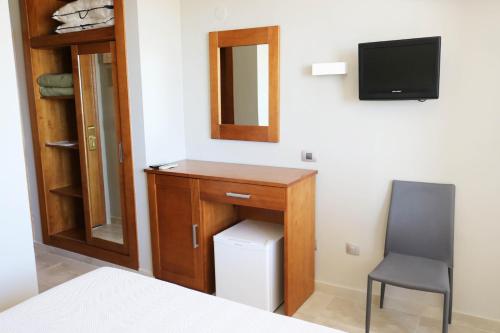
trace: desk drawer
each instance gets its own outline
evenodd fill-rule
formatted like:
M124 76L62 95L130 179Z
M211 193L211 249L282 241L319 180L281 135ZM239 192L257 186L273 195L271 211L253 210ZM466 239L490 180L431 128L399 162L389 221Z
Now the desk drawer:
M200 180L200 195L202 200L222 202L238 205L278 210L285 210L286 202L286 189L282 188L267 186L245 184L221 181Z

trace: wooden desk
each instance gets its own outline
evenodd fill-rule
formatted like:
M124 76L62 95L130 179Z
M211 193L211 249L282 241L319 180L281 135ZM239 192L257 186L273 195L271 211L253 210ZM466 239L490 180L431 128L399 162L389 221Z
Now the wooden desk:
M315 170L309 170L185 160L178 163L178 167L165 171L147 169L154 272L154 277L209 293L214 293L213 236L243 219L250 218L276 223L284 223L284 275L285 313L292 316L314 290L315 212Z

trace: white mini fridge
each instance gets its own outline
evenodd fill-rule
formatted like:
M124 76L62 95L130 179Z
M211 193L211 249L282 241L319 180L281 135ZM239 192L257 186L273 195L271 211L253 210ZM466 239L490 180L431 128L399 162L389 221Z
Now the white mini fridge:
M274 311L283 301L283 226L279 224L250 220L245 220L214 236L216 296L270 311Z

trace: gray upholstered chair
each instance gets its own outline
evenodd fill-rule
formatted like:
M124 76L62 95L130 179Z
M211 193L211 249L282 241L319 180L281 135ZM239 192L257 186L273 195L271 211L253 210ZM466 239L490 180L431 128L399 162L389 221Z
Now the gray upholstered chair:
M385 244L384 259L368 276L368 281L366 311L366 333L370 331L371 302L372 298L372 285L373 281L381 282L380 308L383 308L386 284L411 289L443 294L444 298L443 321L443 333L448 332L448 323L451 323L452 315L453 273L455 185L423 183L400 181L393 181L392 193Z

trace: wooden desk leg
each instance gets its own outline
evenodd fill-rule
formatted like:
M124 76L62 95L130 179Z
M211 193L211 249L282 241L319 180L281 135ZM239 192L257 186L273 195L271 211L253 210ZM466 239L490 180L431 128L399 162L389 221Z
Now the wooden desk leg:
M310 296L314 290L315 262L315 177L309 177L302 181L295 184L288 188L287 193L287 208L285 213L284 228L285 245L284 262L285 315L292 316Z

